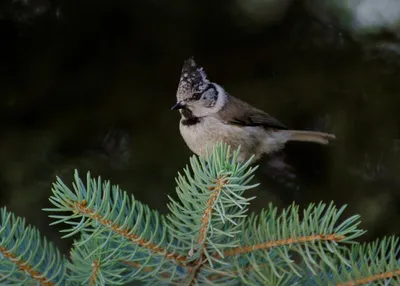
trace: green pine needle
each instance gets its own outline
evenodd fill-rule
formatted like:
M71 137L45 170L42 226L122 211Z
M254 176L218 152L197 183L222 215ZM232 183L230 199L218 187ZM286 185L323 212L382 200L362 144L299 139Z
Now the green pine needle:
M60 254L53 244L48 242L45 238L42 238L38 230L31 226L25 224L25 220L14 215L6 210L6 208L1 208L1 215L0 238L0 285L28 285L32 284L49 285L62 285L66 280L65 257Z
M356 215L348 218L343 217L344 207L338 208L332 203L311 204L303 209L296 205L280 210L271 205L257 214L248 212L249 205L254 198L248 195L247 191L255 187L252 181L256 167L251 166L252 159L245 162L237 162L239 150L232 152L228 144L218 143L204 157L192 156L190 163L177 178L177 200L170 197L169 214L162 215L107 181L92 178L88 172L84 183L76 170L72 187L66 186L59 177L54 184L50 200L54 207L46 210L52 212L53 224L60 224L65 237L75 237L68 261L32 227L25 225L24 220L13 215L2 209L0 235L0 282L5 285L124 285L136 279L146 285L347 285L400 285L400 246L398 237L384 238L373 243L359 244L356 240L366 231L359 229L360 217Z

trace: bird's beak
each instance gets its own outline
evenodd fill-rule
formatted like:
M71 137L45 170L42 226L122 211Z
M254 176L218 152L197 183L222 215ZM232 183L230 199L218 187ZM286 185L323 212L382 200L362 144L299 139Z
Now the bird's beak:
M172 110L182 109L185 105L182 101L178 101L171 109Z

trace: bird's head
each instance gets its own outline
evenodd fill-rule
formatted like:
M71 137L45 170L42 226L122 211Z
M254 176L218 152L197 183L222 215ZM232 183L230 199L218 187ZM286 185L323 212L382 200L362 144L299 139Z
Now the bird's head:
M215 83L209 81L205 72L201 66L199 68L192 57L184 62L176 95L177 99L176 103L172 108L172 110L179 109L188 109L194 117L201 117L208 116L216 113L225 105L226 99L226 95L222 87Z

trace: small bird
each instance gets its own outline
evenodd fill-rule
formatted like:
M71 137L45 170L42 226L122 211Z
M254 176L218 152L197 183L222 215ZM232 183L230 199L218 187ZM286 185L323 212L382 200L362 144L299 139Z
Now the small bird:
M290 130L283 124L272 116L229 94L218 84L210 81L202 67L198 67L193 58L184 61L176 96L178 101L170 110L179 110L181 114L180 125L180 132L184 140L193 153L203 156L207 147L209 152L214 144L222 141L236 149L241 145L238 161L246 161L254 154L254 162L261 158L264 154L271 154L282 149L287 141L302 141L323 144L328 144L330 140L335 139L335 135L321 132L311 131Z

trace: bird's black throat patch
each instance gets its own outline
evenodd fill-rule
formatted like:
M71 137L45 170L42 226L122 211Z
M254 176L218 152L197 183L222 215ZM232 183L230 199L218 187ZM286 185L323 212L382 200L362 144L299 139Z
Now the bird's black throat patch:
M181 118L181 123L185 126L191 126L200 123L201 119L202 118L196 117L194 116L192 112L192 111L187 108L183 108L181 111L182 119Z

